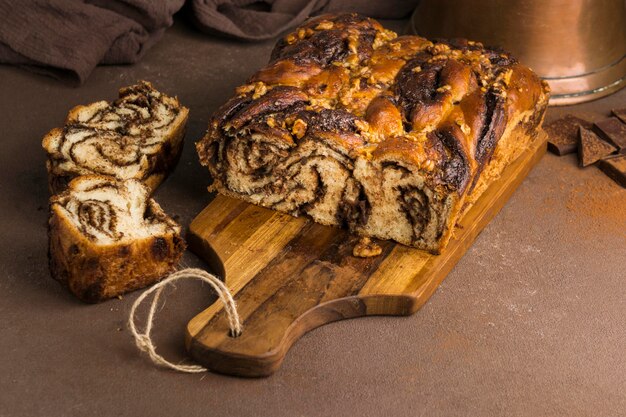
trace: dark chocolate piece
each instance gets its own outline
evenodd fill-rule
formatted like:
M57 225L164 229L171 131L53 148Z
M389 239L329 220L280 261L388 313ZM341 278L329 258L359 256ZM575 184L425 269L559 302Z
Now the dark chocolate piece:
M601 139L598 135L591 130L580 127L580 140L578 148L578 153L580 166L585 167L594 163L601 159L606 157L616 151L617 148Z
M613 109L612 112L613 115L618 118L624 123L626 123L626 108L622 108L624 109Z
M603 171L603 172L617 183L626 189L626 155L617 155L600 160L597 165L599 169Z
M626 153L626 124L622 123L619 119L612 117L595 124L595 130L602 138L615 145L618 149L620 153Z
M554 121L544 126L544 129L548 135L548 148L551 152L560 156L576 152L578 147L579 137L579 127L590 129L593 125L587 121L571 115L567 115L564 117Z

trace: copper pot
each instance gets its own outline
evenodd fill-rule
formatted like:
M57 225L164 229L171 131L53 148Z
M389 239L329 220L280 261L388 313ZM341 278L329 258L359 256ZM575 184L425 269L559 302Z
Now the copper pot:
M430 38L449 38L460 37L481 41L486 45L499 46L513 53L519 60L532 68L549 83L552 89L551 105L564 105L587 101L608 95L626 85L626 2L622 0L422 0L411 19L411 32Z

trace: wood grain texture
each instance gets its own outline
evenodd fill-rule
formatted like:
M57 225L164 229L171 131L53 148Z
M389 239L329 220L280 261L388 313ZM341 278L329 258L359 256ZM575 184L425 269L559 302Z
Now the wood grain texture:
M267 376L276 371L292 344L306 332L324 324L339 320L370 315L409 315L419 310L489 222L498 212L535 164L541 159L546 149L545 135L541 134L532 147L506 168L501 178L491 185L460 221L448 246L439 256L388 241L378 242L384 251L380 256L369 258L354 258L351 251L357 239L344 230L320 225L303 218L296 218L219 195L197 216L190 226L187 243L193 251L208 261L223 278L235 297L244 328L243 334L236 339L229 336L227 319L220 303L215 303L192 319L187 326L186 347L193 358L213 371L247 377Z

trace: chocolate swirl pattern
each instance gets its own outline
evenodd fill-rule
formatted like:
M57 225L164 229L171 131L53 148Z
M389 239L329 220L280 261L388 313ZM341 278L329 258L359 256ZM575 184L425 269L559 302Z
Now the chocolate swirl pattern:
M47 167L48 167L50 188L53 193L63 190L69 181L79 175L98 174L111 176L117 179L139 179L152 189L156 188L176 163L181 151L188 110L180 105L177 99L169 97L155 90L150 83L143 81L136 85L120 89L119 99L111 103L101 101L85 106L78 106L70 111L64 128L56 128L49 132L43 140L43 146L48 155Z
M346 226L358 234L396 241L434 252L440 251L448 242L457 219L500 174L536 137L548 99L548 87L534 73L504 52L486 49L478 43L460 40L452 42L432 42L416 36L397 36L373 20L353 14L319 16L278 41L268 64L237 89L237 94L212 116L206 136L196 144L201 163L207 166L214 179L214 190L297 216L306 214L321 224Z
M180 228L164 214L155 201L149 198L149 190L140 182L136 180L128 180L124 182L118 182L105 177L86 176L74 182L70 192L52 198L50 205L75 225L77 229L89 239L99 244L123 243L152 236L161 235L171 232L180 233Z
M50 267L53 277L67 286L81 299L91 302L100 301L153 283L175 269L184 249L184 244L180 235L180 227L166 215L155 201L149 198L149 190L141 181L133 179L121 181L105 176L87 175L76 178L70 182L66 191L52 197L50 201L49 242Z

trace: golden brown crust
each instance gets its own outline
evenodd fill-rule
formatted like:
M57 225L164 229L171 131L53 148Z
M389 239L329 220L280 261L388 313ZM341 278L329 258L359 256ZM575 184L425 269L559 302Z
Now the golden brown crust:
M81 201L80 192L102 186L109 191L113 187L124 189L124 182L114 181L107 177L90 175L77 178L70 182L66 191L51 198L48 234L49 238L49 264L52 277L65 286L81 300L92 303L102 301L153 284L176 268L186 246L180 234L180 227L164 213L158 204L151 199L145 200L144 222L164 225L161 232L138 237L132 237L133 232L114 225L115 233L114 239L104 241L90 233L83 223L79 223L67 212L78 204L83 204L79 210L79 215L94 216L87 204L94 204L89 201ZM119 221L123 213L112 213L113 219L108 219L107 226ZM144 195L135 194L120 198L134 199L147 197L148 190L142 185L144 189ZM95 220L88 221L102 221L101 217ZM93 227L102 227L94 223ZM98 212L99 217L105 214Z
M269 65L252 76L248 83L236 89L238 94L212 116L206 136L196 144L201 163L208 167L215 181L213 188L258 204L295 214L307 214L323 224L344 224L361 234L394 239L403 243L436 251L445 245L467 195L472 194L486 168L491 179L499 175L508 160L498 153L497 164L490 164L500 140L511 133L514 125L523 123L537 130L542 116L549 94L547 84L505 52L486 49L480 44L463 40L433 42L416 36L397 36L381 27L376 21L353 14L318 16L281 39L273 50ZM407 217L396 226L408 231L397 234L390 230L378 233L393 217L392 212ZM395 202L396 207L376 207L377 201ZM274 130L263 129L265 124Z

